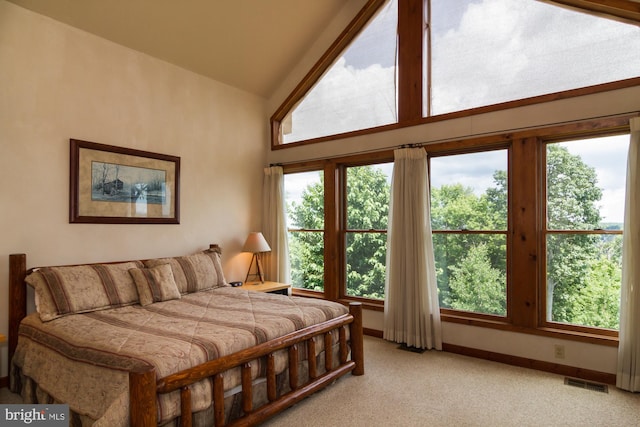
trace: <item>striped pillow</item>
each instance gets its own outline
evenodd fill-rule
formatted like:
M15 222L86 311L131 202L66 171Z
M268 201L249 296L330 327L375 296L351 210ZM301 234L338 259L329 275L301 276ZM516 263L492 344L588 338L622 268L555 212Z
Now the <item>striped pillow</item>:
M158 302L182 298L175 282L170 264L163 264L150 268L138 268L130 269L129 272L133 278L137 288L141 305L145 306L155 302Z
M143 267L141 261L135 261L116 264L91 264L75 266L51 267L40 268L28 275L25 281L35 289L36 297L36 307L42 321L46 322L65 315L100 310L134 304L139 302L138 293L133 279L129 273L129 269Z
M153 259L144 261L146 267L149 268L164 264L169 264L172 268L174 279L181 294L186 294L219 287L229 286L226 282L221 265L220 254L215 250L207 250L202 252L187 256Z

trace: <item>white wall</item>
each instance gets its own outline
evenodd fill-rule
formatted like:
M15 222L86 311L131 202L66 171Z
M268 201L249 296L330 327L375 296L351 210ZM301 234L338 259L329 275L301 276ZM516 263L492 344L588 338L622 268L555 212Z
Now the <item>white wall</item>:
M443 342L454 345L545 362L612 374L616 374L617 354L617 347L605 346L535 335L465 325L454 323L442 322L442 329ZM363 317L363 326L382 331L384 323L383 312L365 310ZM565 351L564 359L556 358L554 352L556 345L563 346Z
M391 148L410 143L425 143L497 133L572 121L640 111L640 86L608 92L467 117L384 132L268 152L268 162L273 163L283 163L308 160L357 153L369 150ZM617 352L616 348L476 327L457 324L443 323L443 337L445 342L456 345L609 373L615 373ZM349 0L341 13L319 38L317 42L300 61L268 101L269 114L273 113L350 20L360 4L360 0ZM365 327L378 330L383 330L383 316L380 312L366 311L363 319ZM565 345L565 359L555 359L553 351L556 344Z
M224 269L228 279L242 280L249 262L247 255L238 253L248 232L259 227L262 174L268 143L265 100L81 31L0 0L0 333L7 335L8 291L8 256L12 253L26 253L28 266L144 258L187 254L202 249L215 242L222 244ZM79 139L166 154L181 157L181 223L177 225L119 225L69 224L69 138ZM7 376L6 343L1 351L0 376Z

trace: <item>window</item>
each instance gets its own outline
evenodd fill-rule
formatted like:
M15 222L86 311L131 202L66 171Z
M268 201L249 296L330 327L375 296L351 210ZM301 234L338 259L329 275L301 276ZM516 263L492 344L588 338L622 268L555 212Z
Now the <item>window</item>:
M272 146L342 136L351 132L370 133L382 126L412 126L423 122L473 114L477 108L490 111L508 108L510 101L525 105L554 99L634 86L640 83L640 27L636 4L630 0L612 2L574 1L574 8L537 0L369 0L349 26L272 116Z
M616 344L620 292L622 237L627 154L629 141L629 115L517 132L428 145L431 216L438 291L443 321L573 339L608 345ZM360 300L370 308L383 311L387 224L393 152L389 150L285 166L285 180L295 292L302 295L315 290L314 296L335 300Z
M386 4L306 95L291 110L283 120L280 130L282 143L288 143L393 123L397 122L396 111L396 89L395 85L396 51L397 0L391 0Z
M439 299L441 308L445 308L505 317L507 313L507 246L508 150L501 150L449 155L430 158L431 214L434 250L436 265Z
M576 140L546 144L546 239L546 321L551 322L617 330L619 325L619 312L622 256L622 233L624 217L625 176L629 138L628 134L615 136Z
M427 106L425 113L431 116L584 87L640 76L640 27L533 0L485 0L479 1L457 0L431 0L430 67L431 75L427 76L431 83L432 91L425 99Z
M346 199L345 256L346 295L351 296L378 299L384 300L386 265L386 249L390 188L393 163L346 167Z
M287 215L288 242L290 255L291 279L293 287L323 292L324 288L324 226L325 222L324 213L324 177L322 171L312 171L308 172L290 173L284 175L284 186Z

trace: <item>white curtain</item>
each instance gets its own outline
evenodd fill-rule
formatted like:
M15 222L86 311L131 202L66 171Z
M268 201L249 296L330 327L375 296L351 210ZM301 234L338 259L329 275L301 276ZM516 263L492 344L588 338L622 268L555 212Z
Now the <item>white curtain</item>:
M620 321L619 343L617 371L617 387L626 390L636 392L640 392L640 264L640 199L637 195L640 191L640 130L640 118L632 118L630 122L631 134L628 158L623 241L622 279L621 290Z
M284 178L282 166L273 166L264 169L263 192L263 219L262 232L264 236L271 248L271 253L264 253L264 267L267 280L285 283L290 283L290 275L286 220L284 193Z
M385 294L384 328L383 337L388 340L423 349L442 349L441 328L430 218L430 207L426 152L421 148L405 148L395 150L389 213L389 226L387 240L387 256Z

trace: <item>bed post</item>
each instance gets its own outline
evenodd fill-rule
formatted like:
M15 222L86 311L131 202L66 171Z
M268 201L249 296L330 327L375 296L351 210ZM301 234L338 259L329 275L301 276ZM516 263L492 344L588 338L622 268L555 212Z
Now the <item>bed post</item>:
M156 386L156 376L154 368L150 366L145 368L142 368L129 372L130 425L134 427L157 427Z
M349 305L349 310L354 319L351 325L350 335L352 359L355 363L355 366L352 372L353 375L364 375L364 360L363 337L362 306L361 302L351 302Z
M8 363L10 365L17 346L19 325L21 321L26 315L26 286L24 282L26 275L26 254L10 254L9 259L9 312Z

